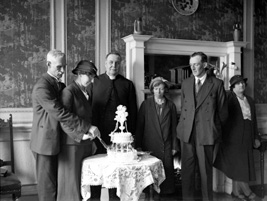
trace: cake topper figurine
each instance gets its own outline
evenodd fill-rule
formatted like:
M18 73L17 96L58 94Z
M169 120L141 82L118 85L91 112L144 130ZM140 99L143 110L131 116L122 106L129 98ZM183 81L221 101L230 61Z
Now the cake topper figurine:
M128 112L126 112L126 108L127 110L126 106L120 105L117 108L116 114L117 114L114 119L115 120L117 121L115 130L111 133L113 133L117 130L118 126L118 122L120 123L120 127L119 128L122 134L123 132L123 131L125 128L128 133L127 129L127 125L126 122L128 114ZM124 125L125 123L125 127Z

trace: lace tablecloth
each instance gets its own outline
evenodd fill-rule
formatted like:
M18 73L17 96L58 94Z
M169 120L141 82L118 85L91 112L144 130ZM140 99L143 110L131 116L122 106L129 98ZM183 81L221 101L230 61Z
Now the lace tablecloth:
M141 160L130 164L125 164L113 163L109 162L106 154L101 154L93 156L84 159L82 167L81 184L81 193L84 200L86 200L91 197L90 186L95 185L101 185L106 188L117 188L116 194L119 196L121 201L138 201L139 198L143 190L152 183L155 191L160 192L159 186L165 179L165 174L163 165L162 161L154 157L149 155L141 158Z

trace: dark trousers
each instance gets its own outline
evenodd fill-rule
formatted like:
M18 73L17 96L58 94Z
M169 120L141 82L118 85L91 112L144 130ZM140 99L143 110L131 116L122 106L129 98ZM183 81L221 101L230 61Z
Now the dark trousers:
M38 195L39 201L56 201L57 193L57 163L58 165L57 159L57 155L48 156L46 155L41 155L34 152L33 153L35 158L36 164L36 169L37 185Z
M82 163L83 159L87 157L92 155L93 152L92 145L88 144L81 144L77 145L62 145L61 150L61 151L58 156L58 184L57 201L78 201L82 200L81 191L81 175Z
M101 194L101 186L92 186L90 187L91 189L91 198L89 200L95 201L96 200L100 200ZM110 189L108 190L109 194L109 200L114 201L120 200L120 199L116 194L116 188L114 189ZM100 144L98 148L97 149L96 154L105 154L107 153L105 148ZM99 142L96 141L97 147L99 143Z
M187 201L196 199L196 181L196 172L198 172L200 176L201 195L202 200L206 200L213 201L212 178L213 151L214 147L213 145L199 145L194 142L187 143L181 142L182 165L181 169L182 183L182 188L183 200Z

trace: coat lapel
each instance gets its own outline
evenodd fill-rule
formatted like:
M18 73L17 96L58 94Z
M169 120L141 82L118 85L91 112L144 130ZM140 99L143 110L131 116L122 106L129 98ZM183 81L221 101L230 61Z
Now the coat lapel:
M74 81L75 90L78 96L79 99L80 97L83 102L88 102L88 101L80 88L74 80L73 83Z
M166 101L162 111L161 118L163 122L164 120L169 113L170 112L170 108L168 106L168 101L166 97L165 98Z
M151 113L148 114L152 116L151 117L155 119L154 123L155 123L154 125L157 131L158 131L157 134L161 136L159 137L162 137L161 133L161 129L159 117L158 117L155 104L156 104L153 96L150 101L150 103Z
M48 73L45 73L43 77L45 78L43 79L45 79L49 82L52 87L53 85L53 87L55 91L55 93L58 93L59 92L59 88L57 87L57 83L55 82L57 82L55 78L51 77Z
M195 88L194 90L195 86L195 83L194 76L192 76L188 79L191 79L186 84L185 88L184 93L187 93L188 95L188 101L190 101L191 103L191 100L193 105L195 108Z
M197 96L196 97L196 101L197 99L196 104L197 102L196 109L201 106L201 105L209 94L214 85L214 83L213 83L211 78L208 75L200 90Z

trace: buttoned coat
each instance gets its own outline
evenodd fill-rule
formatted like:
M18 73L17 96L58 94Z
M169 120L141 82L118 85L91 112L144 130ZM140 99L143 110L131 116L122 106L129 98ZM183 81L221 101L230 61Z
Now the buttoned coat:
M154 97L150 97L142 103L138 113L136 133L135 138L136 144L136 148L142 148L143 151L151 151L152 155L162 160L164 167L166 176L166 180L161 184L161 193L173 193L175 189L174 180L174 168L173 161L172 150L178 151L178 143L176 137L177 115L176 107L174 103L166 98L165 99L166 101L162 109L162 114L161 112L160 118L157 113Z
M197 129L196 142L200 145L213 145L217 142L221 141L222 131L222 126L225 122L228 116L227 104L223 81L218 79L213 76L207 75L206 79L201 88L198 94L195 99L195 80L193 76L183 81L181 91L181 113L179 121L177 128L177 137L182 141L188 143L190 139L192 133L193 125Z
M77 201L81 200L81 192L80 188L81 180L82 162L84 158L88 157L94 154L96 150L96 146L93 140L82 140L84 133L79 133L67 130L63 127L64 131L61 136L61 142L62 146L61 151L58 156L58 180L57 201ZM62 91L61 100L65 108L71 112L77 115L81 118L86 120L90 127L92 120L92 113L91 102L89 98L87 99L85 95L82 91L78 84L74 81L69 85Z
M214 166L226 174L226 176L234 180L242 181L247 182L256 180L254 159L253 152L253 147L255 139L259 139L257 123L255 104L254 100L251 97L244 94L248 102L250 107L251 117L251 133L248 128L246 131L245 122L240 104L237 97L233 91L228 91L227 93L229 116L225 127L223 131L223 141L220 146L217 157L215 161Z
M38 154L47 155L55 155L59 153L60 149L60 136L61 128L59 122L63 122L63 126L69 127L71 130L83 133L86 133L89 129L89 124L84 120L79 118L66 110L62 105L59 98L61 90L58 86L56 79L52 77L46 72L38 81L35 85L33 89L32 95L33 105L33 121L30 145L31 150ZM62 82L60 87L65 88L62 86Z
M61 99L63 106L71 112L77 115L88 122L89 127L89 129L92 124L92 112L91 99L87 99L76 82L74 81L63 90L61 95ZM76 132L71 131L64 128L63 129L63 130L68 132L62 134L61 139L61 143L64 144L71 144L76 145L83 144L87 143L92 144L91 140L82 141L82 136L83 138L84 133Z

